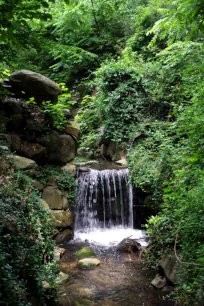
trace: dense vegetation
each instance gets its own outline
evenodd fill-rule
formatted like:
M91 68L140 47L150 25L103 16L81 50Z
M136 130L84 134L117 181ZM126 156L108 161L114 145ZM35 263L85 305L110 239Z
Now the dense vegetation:
M2 13L0 36L0 55L2 59L0 68L2 72L6 69L30 69L43 73L57 81L64 82L70 87L79 107L78 120L81 124L81 147L93 153L97 150L97 140L102 129L102 138L114 141L127 153L132 182L135 186L152 193L151 202L157 215L149 219L147 227L153 246L146 259L152 265L156 265L160 256L170 249L178 255L178 283L173 294L179 305L201 305L203 300L204 266L204 186L203 154L204 150L204 99L203 60L204 51L203 42L203 15L204 5L202 0L179 0L175 1L153 0L124 0L36 1L17 0L19 1L1 1L0 8Z

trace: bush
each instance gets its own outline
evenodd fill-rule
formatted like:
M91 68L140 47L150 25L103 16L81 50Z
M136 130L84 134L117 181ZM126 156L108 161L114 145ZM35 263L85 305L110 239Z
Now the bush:
M48 296L46 291L42 286L42 281L47 280L50 284L50 293L54 287L56 274L58 268L53 260L54 247L54 243L52 239L53 228L50 224L51 217L49 212L42 207L39 194L33 189L31 180L21 172L15 172L0 177L0 205L1 209L0 230L0 270L1 286L0 295L1 305L5 305L25 306L30 305L30 299L34 296L38 298L40 303L45 303L47 299L55 297L53 296Z

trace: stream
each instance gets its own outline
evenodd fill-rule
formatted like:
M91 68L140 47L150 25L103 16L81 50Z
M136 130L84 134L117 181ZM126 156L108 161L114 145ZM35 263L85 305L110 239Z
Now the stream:
M137 229L138 204L138 200L134 198L133 188L129 180L129 171L127 168L123 169L109 169L101 170L86 168L79 168L77 177L78 189L78 193L76 203L75 217L74 240L66 243L63 246L66 250L60 262L62 272L70 275L70 280L64 286L60 296L60 304L63 306L165 306L175 305L171 302L162 299L172 289L166 286L165 291L159 291L151 286L151 282L156 273L143 265L139 256L134 253L119 253L116 249L118 244L125 238L130 238L135 240L140 243L141 248L147 246L147 241L144 231ZM98 260L100 260L100 265L90 270L83 270L79 265L75 253L85 246L90 246L94 251Z
M60 263L62 271L70 275L70 281L64 285L63 291L60 298L60 302L62 306L148 306L174 306L173 302L163 299L170 291L172 289L166 286L165 291L158 290L151 286L151 281L155 275L155 271L149 269L142 264L140 258L133 253L118 253L116 250L116 244L125 237L137 237L137 241L144 245L146 244L144 234L141 230L120 229L119 228L114 230L106 230L95 232L95 231L87 233L83 232L77 232L74 240L63 245L66 251L62 258ZM96 256L102 263L92 270L84 270L78 266L78 261L74 253L85 246L90 246L95 252ZM89 242L87 238L89 236Z

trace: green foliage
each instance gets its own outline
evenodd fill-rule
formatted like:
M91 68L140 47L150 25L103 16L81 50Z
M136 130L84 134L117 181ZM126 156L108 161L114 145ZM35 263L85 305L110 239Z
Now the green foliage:
M53 260L54 248L54 243L52 239L52 228L50 224L51 217L49 212L42 207L39 195L32 187L32 181L26 176L19 171L14 173L10 173L6 176L1 176L0 193L1 221L0 219L0 247L1 251L0 256L0 269L1 285L0 296L2 305L18 305L16 306L31 305L28 298L33 295L37 296L43 304L46 302L46 293L42 286L42 281L45 280L50 283L51 288L54 288L57 267Z
M68 121L67 122L66 116L66 112L70 107L70 106L75 104L75 101L71 100L71 95L68 91L68 89L65 85L65 83L60 83L61 90L61 94L58 97L58 102L54 105L53 102L47 101L43 101L41 107L41 112L46 115L50 120L53 127L59 130L62 130ZM26 105L36 105L37 103L34 98L30 98L26 103L28 104Z
M135 136L132 146L129 150L128 155L128 165L130 169L131 180L136 187L141 189L146 192L151 192L154 205L154 210L158 212L163 195L163 182L170 178L172 170L172 165L175 161L176 146L172 135L174 132L176 127L174 123L158 121L152 121L154 122L143 123L137 126L137 133L134 134Z
M202 0L183 0L171 1L162 0L160 3L160 8L158 9L161 14L161 18L157 21L153 27L147 34L154 34L154 37L150 45L153 45L157 39L162 39L167 38L170 45L177 40L189 40L194 39L198 40L203 38L202 37L204 26L203 20L204 8ZM158 1L152 0L153 5Z
M68 197L70 205L71 203L73 205L76 194L76 182L69 172L65 170L60 167L52 165L46 165L48 166L41 167L40 170L34 176L35 179L45 186L46 186L50 177L54 177L56 179L56 183L59 188L64 194L64 195Z
M49 13L49 2L53 2L53 0L49 1L45 0L36 1L34 0L30 1L24 0L12 0L6 1L2 0L0 3L1 18L0 23L1 21L0 34L0 45L2 49L8 52L7 48L12 46L13 44L17 45L21 44L25 44L31 36L31 28L29 22L29 20L35 19L39 20L40 19L45 20L52 17Z
M80 133L81 137L80 142L80 148L90 151L94 154L94 153L96 146L99 132L98 130L102 122L100 113L99 112L96 107L93 96L84 96L80 106L80 109L75 119L79 124L80 122Z

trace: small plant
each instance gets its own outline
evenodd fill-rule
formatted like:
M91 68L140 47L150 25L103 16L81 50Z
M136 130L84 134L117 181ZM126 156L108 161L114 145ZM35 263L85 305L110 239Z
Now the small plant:
M49 101L44 101L41 108L43 113L47 115L48 115L52 122L53 127L59 129L57 130L62 130L66 124L67 123L67 119L65 117L66 110L70 108L70 106L75 104L76 102L71 100L71 95L68 91L68 89L65 85L64 83L60 83L62 93L58 96L58 100L57 104L54 104Z

